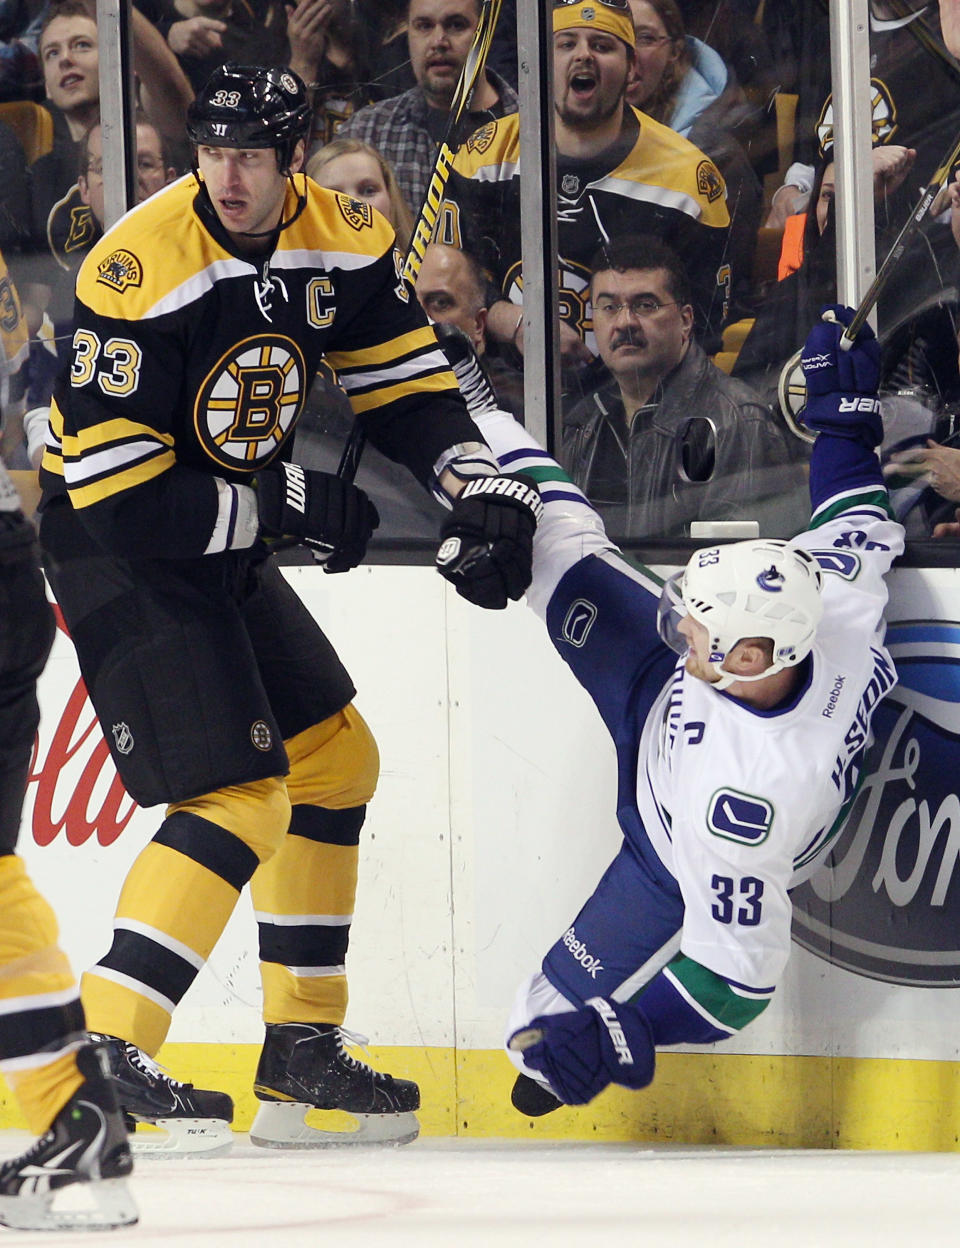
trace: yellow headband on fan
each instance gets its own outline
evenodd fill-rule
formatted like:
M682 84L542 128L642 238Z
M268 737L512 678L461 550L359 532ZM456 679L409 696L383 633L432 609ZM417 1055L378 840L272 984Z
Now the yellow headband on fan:
M585 28L599 30L609 33L620 39L631 49L635 47L635 33L629 10L625 0L623 7L603 3L599 0L582 0L578 3L568 3L555 5L553 12L553 29L555 33L572 28Z

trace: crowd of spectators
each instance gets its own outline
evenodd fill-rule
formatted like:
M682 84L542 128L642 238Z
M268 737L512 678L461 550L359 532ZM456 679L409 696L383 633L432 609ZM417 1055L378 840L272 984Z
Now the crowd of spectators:
M557 451L618 538L687 536L692 520L756 519L764 533L786 534L808 451L780 412L784 373L818 307L836 300L833 119L826 0L781 5L757 0L561 0L552 7L563 405ZM314 112L307 174L322 184L368 202L389 218L405 253L479 16L478 0L139 0L133 11L139 200L192 169L184 132L185 107L213 68L226 61L290 65L306 82ZM70 341L73 287L77 265L104 229L96 9L93 0L3 0L0 9L0 137L0 250L18 294L30 341L9 408L43 410ZM524 168L519 140L516 2L506 0L487 61L453 142L458 154L416 291L432 320L457 323L481 358L499 404L522 421L524 349L519 187ZM894 240L957 128L957 0L871 0L871 74L878 262ZM956 314L960 192L942 201L878 305L885 391L899 439L886 450L900 455L908 438L949 439L960 405ZM316 382L299 435L330 460L349 428L350 411L333 373ZM393 537L419 533L429 517L407 513L400 495L380 533ZM637 313L634 295L614 293L640 272L658 311ZM38 119L42 112L40 151L32 145ZM597 273L607 280L598 306Z

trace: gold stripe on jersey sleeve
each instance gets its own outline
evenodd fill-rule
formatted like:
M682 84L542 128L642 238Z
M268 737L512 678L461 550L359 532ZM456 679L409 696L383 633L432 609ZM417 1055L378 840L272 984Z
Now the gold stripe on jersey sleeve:
M446 371L423 378L417 378L373 390L360 395L348 395L354 413L358 414L387 405L393 401L421 393L434 392L448 392L457 386L453 372Z
M170 451L147 461L132 465L128 470L118 473L86 486L73 486L68 484L68 490L71 501L78 510L117 495L155 478L174 466L176 461L173 452Z
M64 475L72 502L78 508L89 506L153 479L173 467L175 460L172 434L162 434L144 425L121 418L115 418L63 437Z
M148 426L121 417L117 417L80 430L75 434L63 437L64 456L68 459L78 459L83 455L103 450L110 445L116 445L133 440L152 441L170 448L175 444L173 434L163 434Z
M412 354L417 351L435 351L440 349L434 329L430 326L424 326L372 347L363 347L353 351L331 351L325 358L332 368L341 372L357 365L366 369L377 365L388 364L392 361Z
M41 465L42 470L62 478L64 474L62 454L63 416L55 398L51 400L48 419L49 425L48 435L45 445ZM51 446L51 439L56 443L56 447Z

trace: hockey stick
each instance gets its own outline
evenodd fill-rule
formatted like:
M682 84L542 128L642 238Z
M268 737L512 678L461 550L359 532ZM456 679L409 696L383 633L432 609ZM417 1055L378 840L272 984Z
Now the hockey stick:
M410 287L411 295L415 298L415 283L435 228L454 157L459 146L458 133L461 121L468 109L476 85L483 71L498 21L502 0L483 0L473 41L462 69L452 101L446 133L440 145L426 193L420 206L402 271L402 277ZM337 475L350 482L354 479L365 444L365 436L360 425L355 422L338 466Z
M840 345L843 350L849 350L890 279L902 256L928 214L939 193L949 180L952 168L960 159L960 135L958 135L946 157L934 173L930 182L924 190L917 206L907 219L857 308L854 317L841 336ZM798 418L806 403L806 389L800 364L803 349L791 356L781 371L778 389L781 410L788 426L795 435L808 442L814 441L816 435L799 424Z

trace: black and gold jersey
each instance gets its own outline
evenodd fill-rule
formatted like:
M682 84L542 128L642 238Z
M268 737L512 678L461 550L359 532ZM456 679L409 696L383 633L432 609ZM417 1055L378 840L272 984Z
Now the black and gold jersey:
M960 98L960 69L943 44L937 4L933 0L910 13L886 20L870 17L871 122L873 144L903 145L918 151L914 168L908 178L909 199L914 202L950 148L958 128L958 102ZM809 164L833 159L834 104L830 86L830 64L815 47L807 51L821 71L812 70L808 76L812 84L800 101L797 159Z
M133 209L92 248L78 273L71 368L58 383L42 470L45 498L65 491L88 525L114 551L130 557L191 557L210 552L230 482L251 483L256 471L277 457L288 458L295 426L321 359L334 368L371 442L429 486L433 466L452 445L481 441L431 326L399 276L402 263L390 224L372 208L297 176L306 204L295 222L280 233L273 252L258 257L238 256L191 174ZM297 211L297 197L288 185L284 214L287 220Z
M723 179L713 162L685 138L636 110L628 108L619 140L594 159L574 159L557 154L558 247L560 259L560 316L595 350L589 304L590 261L603 243L627 234L652 234L673 247L685 263L694 293L696 321L699 331L717 330L723 320L732 277L727 249L730 222ZM439 239L471 252L489 273L502 298L522 303L520 192L521 165L518 115L511 115L484 126L471 135L457 153L448 184L446 202L440 218Z

